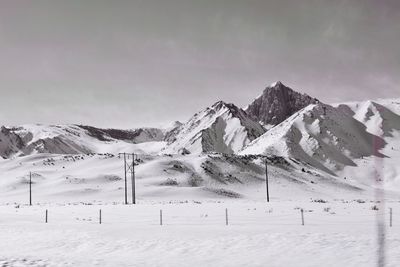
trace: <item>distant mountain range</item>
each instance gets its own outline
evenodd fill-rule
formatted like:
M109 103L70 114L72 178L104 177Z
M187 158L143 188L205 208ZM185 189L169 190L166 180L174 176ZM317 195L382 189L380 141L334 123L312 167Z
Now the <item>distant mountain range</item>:
M36 125L2 126L0 130L0 156L6 159L14 157L39 153L62 154L78 154L132 152L147 154L190 154L215 153L249 155L249 154L276 155L299 160L326 172L333 174L347 166L357 166L359 160L372 156L381 157L389 157L382 150L390 146L392 151L400 151L397 140L400 136L400 101L395 99L387 100L346 103L331 105L325 104L313 97L296 92L279 81L265 88L262 94L246 107L242 109L230 103L219 101L192 116L188 121L183 123L177 122L167 129L151 128L142 128L129 130L111 129L102 129L90 126L78 125Z
M39 153L62 154L76 154L105 153L118 151L118 149L125 150L131 150L135 145L148 142L161 142L165 135L166 130L154 128L142 128L131 130L107 129L102 129L94 127L81 125L32 125L12 127L2 126L0 130L0 157L7 158L17 156L21 156Z

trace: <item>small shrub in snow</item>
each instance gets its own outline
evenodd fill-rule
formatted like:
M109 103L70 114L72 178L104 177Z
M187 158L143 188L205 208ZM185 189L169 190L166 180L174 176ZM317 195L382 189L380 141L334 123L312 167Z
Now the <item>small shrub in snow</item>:
M376 210L376 211L380 209L375 205L371 207L371 210Z
M361 204L364 203L365 203L365 201L360 199L357 199L356 202Z
M208 190L213 192L219 195L232 198L241 198L242 196L240 194L233 191L228 190L224 189L217 189L212 188L208 189Z
M315 199L313 200L312 201L312 202L319 203L327 203L328 201L321 199Z
M177 183L176 179L167 178L167 180L162 183L161 184L161 185L170 186L176 186L178 185L178 181Z
M174 163L173 168L178 169L182 169L183 167L181 165L175 164Z

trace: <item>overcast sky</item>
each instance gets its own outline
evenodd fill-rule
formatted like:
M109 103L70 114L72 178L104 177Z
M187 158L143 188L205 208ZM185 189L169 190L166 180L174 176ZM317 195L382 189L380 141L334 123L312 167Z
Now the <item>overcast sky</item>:
M400 1L372 0L349 1L317 0L270 1L266 0L184 0L134 1L68 0L28 1L0 0L0 125L16 125L26 123L79 123L105 127L120 127L124 128L153 125L175 120L186 120L194 113L220 99L244 107L262 92L265 86L278 80L298 91L303 92L329 103L344 101L396 97L400 97Z

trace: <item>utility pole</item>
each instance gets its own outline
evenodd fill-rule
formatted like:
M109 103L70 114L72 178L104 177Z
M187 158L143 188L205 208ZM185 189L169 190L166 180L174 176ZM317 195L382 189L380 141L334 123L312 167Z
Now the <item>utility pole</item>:
M136 204L135 187L135 155L136 154L132 153L132 166L131 175L132 191L132 203L135 204Z
M137 156L133 153L120 153L118 154L123 154L124 158L124 163L125 191L125 204L128 204L127 180L128 172L129 172L131 177L131 181L132 187L131 186L132 192L131 190L132 196L132 204L136 204L136 194L135 175L135 156ZM130 164L129 159L129 155L133 156L132 157L132 161ZM128 156L128 160L127 162L127 158Z
M124 187L125 193L125 202L126 206L128 204L127 195L127 176L126 155L127 154L123 153L124 157L124 171L125 181L124 179L125 183L125 189Z
M32 175L30 171L29 176L29 205L32 206Z
M269 202L269 187L268 174L267 159L265 161L265 169L266 181L265 179L266 183L266 190L267 198L267 202Z

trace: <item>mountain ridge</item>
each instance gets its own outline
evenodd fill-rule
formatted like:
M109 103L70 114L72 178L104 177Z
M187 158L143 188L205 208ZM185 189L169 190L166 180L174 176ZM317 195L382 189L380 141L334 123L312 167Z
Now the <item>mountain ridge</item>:
M400 153L400 118L400 99L374 100L327 105L309 96L315 102L295 112L285 119L267 130L244 110L231 103L218 101L195 114L184 123L176 122L165 128L140 128L127 130L98 128L86 125L45 125L31 124L11 127L3 125L0 129L0 156L5 159L39 153L62 154L117 153L123 152L155 155L176 154L210 154L214 153L248 155L275 155L299 160L327 173L336 175L346 169L355 168L369 161L374 157L396 159ZM280 81L270 86L272 91L285 87ZM396 180L396 175L400 171L392 170L391 179ZM385 159L390 165L394 163ZM275 104L279 105L279 97Z
M234 153L265 132L265 129L258 123L250 119L247 113L233 104L222 101L218 101L212 105L195 114L186 122L181 125L176 131L174 137L169 139L166 148L162 151L165 153L201 153L205 152Z

